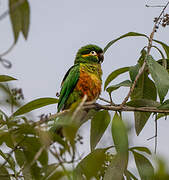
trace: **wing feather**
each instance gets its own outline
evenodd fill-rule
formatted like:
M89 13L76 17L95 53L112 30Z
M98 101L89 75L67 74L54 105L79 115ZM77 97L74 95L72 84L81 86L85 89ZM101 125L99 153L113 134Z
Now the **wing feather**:
M69 69L64 78L61 85L61 89L58 105L58 113L64 106L64 105L68 99L70 94L72 93L79 79L80 73L80 68L79 64L77 64L73 66Z

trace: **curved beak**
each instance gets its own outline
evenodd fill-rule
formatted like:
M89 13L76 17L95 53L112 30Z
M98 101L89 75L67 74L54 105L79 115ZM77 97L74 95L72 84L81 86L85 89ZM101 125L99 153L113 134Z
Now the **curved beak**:
M98 55L99 63L102 63L104 59L104 53L99 53Z

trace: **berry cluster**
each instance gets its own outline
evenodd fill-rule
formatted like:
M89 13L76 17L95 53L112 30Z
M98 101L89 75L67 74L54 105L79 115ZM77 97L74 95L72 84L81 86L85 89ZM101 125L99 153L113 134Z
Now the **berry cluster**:
M160 24L162 27L167 27L165 26L169 25L169 14L165 13L167 14L164 14L162 18L158 19L157 17L154 18L154 22L158 24L156 26L155 29L156 27L155 33L159 27Z
M169 14L165 14L162 21L162 26L165 27L167 25L169 25Z
M40 121L44 121L48 120L49 115L45 114L41 114L39 117L40 119Z
M77 134L77 137L75 141L76 143L79 142L81 144L83 144L83 137L79 134Z
M11 90L12 94L13 95L15 100L19 100L22 99L23 101L24 97L23 92L21 88L14 88Z

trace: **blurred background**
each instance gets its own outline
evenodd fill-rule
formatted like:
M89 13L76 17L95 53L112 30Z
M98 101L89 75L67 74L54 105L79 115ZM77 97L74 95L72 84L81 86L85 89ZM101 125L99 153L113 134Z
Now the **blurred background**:
M154 17L159 15L161 8L147 8L145 4L152 5L161 5L166 4L166 0L158 0L140 1L130 0L126 1L120 0L116 1L108 0L104 1L98 0L89 1L75 0L68 1L64 0L60 1L50 0L35 0L37 1L30 0L31 12L31 24L27 42L21 35L15 47L5 58L12 62L12 69L6 69L0 65L1 73L15 77L19 80L13 83L15 87L22 88L25 98L25 103L40 97L55 97L56 92L60 91L60 84L66 72L73 64L77 50L82 46L88 44L96 44L101 47L104 48L108 42L128 32L132 31L142 33L149 35L152 30ZM103 82L112 71L118 68L133 65L135 65L140 55L141 49L148 44L145 38L137 37L123 39L119 41L106 52L105 56L105 60L102 65L103 73ZM160 119L158 122L158 144L157 153L169 161L168 151L169 147L169 141L167 141L169 134L169 120ZM152 118L146 125L138 138L133 129L130 134L131 138L131 146L135 141L135 145L144 145L148 147L153 151L154 149L154 139L148 141L146 140L154 135L154 119ZM13 42L13 36L9 16L0 21L0 27L1 29L0 36L1 41L0 46L0 54L10 47ZM85 143L80 148L81 153L88 153L90 149L89 142L85 139L89 139L90 123L85 123L81 129ZM128 88L122 88L114 92L113 97L114 103L120 104L128 92ZM155 35L155 38L160 40L169 44L168 33L168 28L161 27ZM37 119L40 114L57 113L56 105L51 105L33 112ZM134 127L134 118L133 113L123 113L123 116L130 125ZM8 7L7 1L0 0L0 13L3 13ZM111 144L109 135L105 135L102 139L100 145ZM124 74L114 81L115 84L123 79L129 74ZM161 58L157 53L152 51L155 59ZM101 97L108 98L106 93L102 91Z

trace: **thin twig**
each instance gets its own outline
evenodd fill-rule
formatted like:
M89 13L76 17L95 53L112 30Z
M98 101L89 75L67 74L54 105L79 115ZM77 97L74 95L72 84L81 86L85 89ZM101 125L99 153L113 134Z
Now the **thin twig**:
M157 112L155 115L155 135L147 139L147 141L148 141L155 138L155 143L154 152L156 155L157 149L157 133L158 129L157 122L158 118L157 120Z
M101 97L97 98L100 99L100 100L105 102L111 104L111 102Z
M137 82L140 77L144 71L144 69L146 65L146 61L144 59L144 62L137 75L134 81L132 86L129 91L127 95L123 101L121 105L122 106L124 106L128 100L135 88Z
M162 5L147 5L147 4L144 6L149 7L153 7L151 8L158 7L162 8L163 7L164 8L166 6Z
M14 43L9 47L10 48L6 50L6 51L1 54L0 53L0 57L2 57L6 55L10 52L11 52L15 45L15 43Z
M0 178L1 177L5 179L8 179L10 177L14 177L15 179L15 174L0 174ZM24 176L20 175L21 176L16 176L19 178L24 178Z
M58 160L60 165L67 176L68 179L71 180L71 178L69 174L63 164L63 163L60 158L58 154L57 155L57 151L56 153L54 152L50 149L49 148L50 153Z
M67 114L70 110L68 109L66 110L64 110L55 114L49 116L49 118L43 118L39 121L33 123L33 126L38 126L51 120L63 115Z
M77 116L78 113L82 108L87 99L87 95L85 94L82 100L74 112L72 116L72 120L73 119Z
M155 138L155 135L149 138L147 138L147 142L148 141Z
M12 66L12 63L8 60L4 59L3 56L4 56L11 52L13 49L15 45L15 43L13 43L6 51L1 54L0 55L0 61L4 67L9 68L13 67Z
M14 42L9 48L9 49L4 52L5 53L0 54L0 61L4 67L9 68L13 67L12 66L11 62L10 61L3 58L2 57L6 55L14 48L15 44ZM13 12L21 5L26 1L24 0L17 0L19 1L15 3L11 8L7 10L3 13L0 15L0 21L2 20L11 13Z
M45 145L43 145L39 150L34 157L34 158L30 164L31 167L40 156L44 149L45 149Z
M150 35L148 44L146 58L145 56L144 62L142 66L139 71L139 73L138 73L132 86L130 89L130 90L125 98L122 103L121 106L124 106L128 100L135 88L137 82L140 77L144 71L146 65L146 61L148 56L150 53L152 47L152 43L155 31L156 31L156 26L158 22L160 19L160 18L169 4L169 2L168 2L163 9L160 14L158 18L157 19L157 20L154 25L152 32Z
M10 68L12 67L12 63L10 61L0 57L0 61L4 67L9 69Z
M112 99L111 93L109 93L110 103L112 105L114 105L114 103Z
M157 113L155 116L155 147L154 151L155 155L157 151L157 136L158 130L157 117Z
M24 162L24 163L20 169L17 173L17 177L19 177L24 168L25 168L26 162Z
M17 149L20 144L24 141L25 137L23 139L17 143L13 149L9 152L7 156L8 156L5 161L0 167L0 169L5 166L5 165L8 161L12 155L13 152Z

